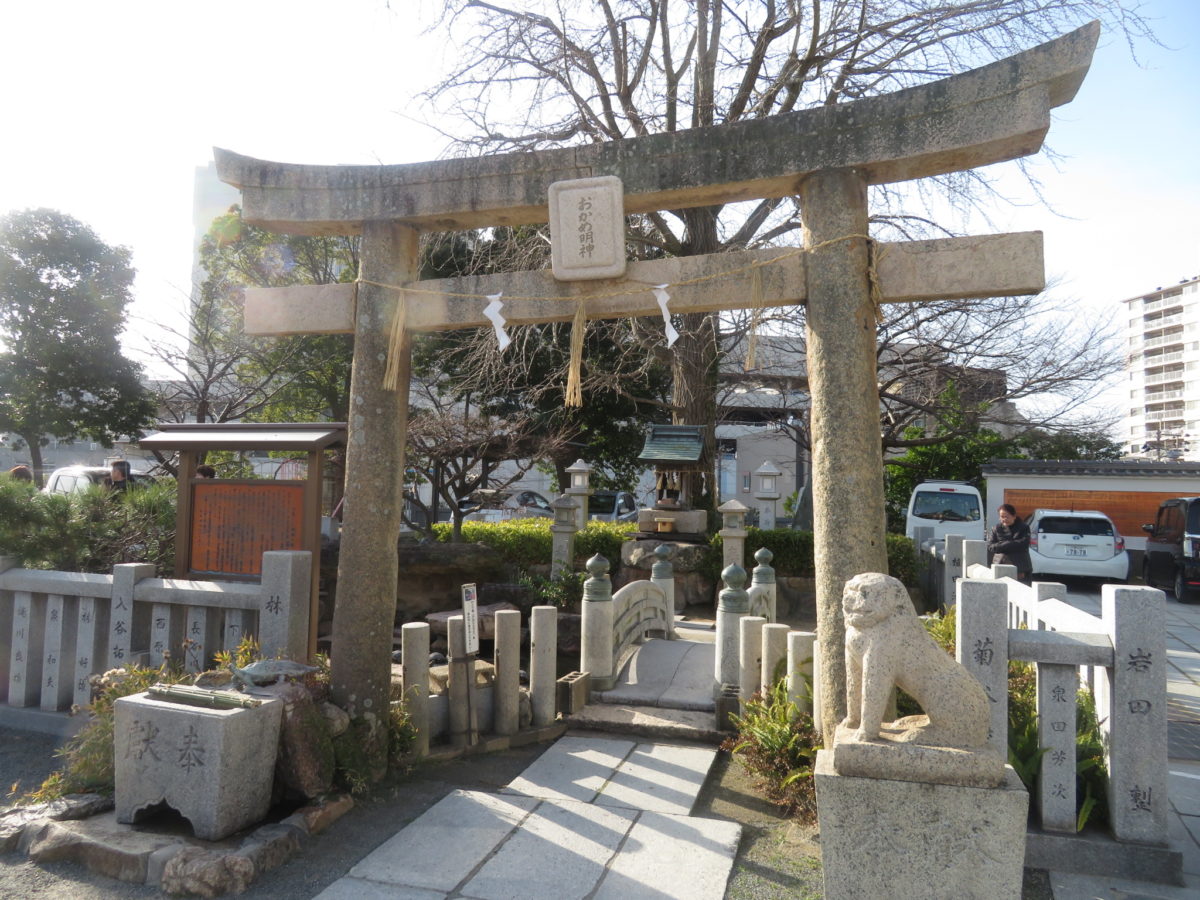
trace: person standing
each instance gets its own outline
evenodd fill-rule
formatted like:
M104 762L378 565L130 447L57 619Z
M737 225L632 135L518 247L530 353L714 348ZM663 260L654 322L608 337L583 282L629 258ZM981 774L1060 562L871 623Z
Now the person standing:
M1030 533L1028 525L1017 516L1015 508L1010 504L1004 503L997 509L999 523L993 527L988 541L989 563L1011 565L1016 567L1019 581L1028 582L1031 576L1032 565L1029 553L1030 541Z
M130 481L129 477L130 469L130 463L126 460L116 460L111 463L110 474L104 481L105 486L114 491L124 491L129 487Z

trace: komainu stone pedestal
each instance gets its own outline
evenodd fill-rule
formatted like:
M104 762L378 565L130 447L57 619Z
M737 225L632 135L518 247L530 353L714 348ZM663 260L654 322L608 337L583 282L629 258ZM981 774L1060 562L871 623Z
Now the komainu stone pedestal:
M216 841L261 820L269 808L283 704L279 700L265 699L260 707L231 709L210 709L163 701L144 694L117 699L115 706L115 808L117 822L131 824L143 813L164 802L190 822L196 837Z
M870 897L919 897L925 900L977 898L991 900L1017 899L1021 896L1028 802L1028 794L1012 767L1006 767L1005 783L997 788L984 788L840 775L833 770L831 751L819 751L815 777L826 900L859 900Z

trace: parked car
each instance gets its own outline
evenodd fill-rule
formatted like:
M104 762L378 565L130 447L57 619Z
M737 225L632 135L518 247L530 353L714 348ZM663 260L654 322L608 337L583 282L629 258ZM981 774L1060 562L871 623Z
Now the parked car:
M589 499L588 508L588 516L590 520L596 520L612 522L636 522L638 517L638 506L633 494L627 491L595 491Z
M964 482L944 481L931 481L918 484L910 497L907 514L905 535L913 539L917 527L929 527L933 529L932 540L943 540L947 534L958 534L968 540L984 540L984 521L981 498L978 489Z
M110 467L100 466L73 465L55 469L47 478L42 492L52 494L68 494L85 491L90 487L104 484L105 480L110 474ZM152 477L146 473L130 472L130 481L134 484L147 484L152 482Z
M1081 576L1114 582L1125 582L1129 574L1129 559L1124 540L1109 517L1104 512L1048 509L1038 509L1029 517L1031 570L1035 578L1040 575Z
M511 492L500 490L482 490L474 492L471 497L460 501L460 508L465 512L464 521L502 521L513 518L542 517L553 517L553 511L548 500L538 492L530 490Z
M1155 522L1141 526L1147 535L1142 574L1144 583L1151 587L1170 586L1177 600L1186 602L1200 596L1200 497L1181 497L1163 501L1158 510Z

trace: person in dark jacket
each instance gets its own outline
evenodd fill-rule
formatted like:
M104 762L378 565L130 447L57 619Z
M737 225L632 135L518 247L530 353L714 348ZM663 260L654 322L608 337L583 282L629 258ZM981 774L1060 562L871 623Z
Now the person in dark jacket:
M989 563L1011 565L1017 567L1018 579L1026 582L1030 579L1032 566L1029 554L1030 538L1029 526L1016 515L1015 507L1007 503L1001 505L997 511L1000 522L992 529L988 543Z

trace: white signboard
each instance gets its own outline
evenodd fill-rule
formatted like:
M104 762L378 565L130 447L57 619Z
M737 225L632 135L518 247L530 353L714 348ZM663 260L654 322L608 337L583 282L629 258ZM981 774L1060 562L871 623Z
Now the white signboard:
M570 281L623 277L626 269L623 188L620 179L614 176L600 176L592 178L555 182L548 188L553 274L557 280Z
M462 585L462 605L464 625L465 649L466 654L477 654L479 649L479 630L478 607L476 589L476 585L472 583Z

